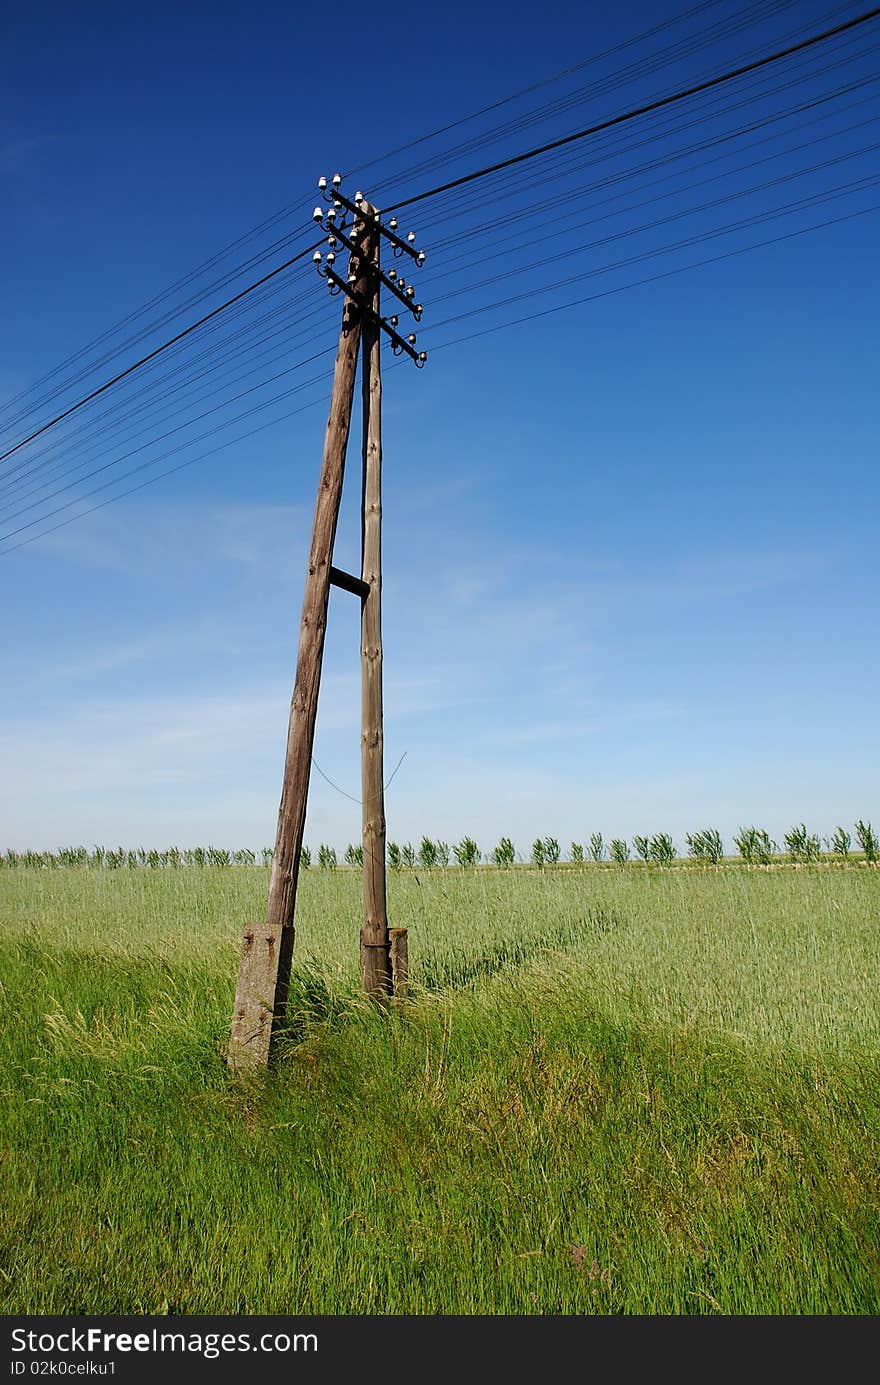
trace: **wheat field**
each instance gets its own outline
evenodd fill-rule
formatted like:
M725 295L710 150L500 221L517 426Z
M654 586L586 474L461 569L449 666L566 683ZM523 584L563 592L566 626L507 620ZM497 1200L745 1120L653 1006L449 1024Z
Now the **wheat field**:
M863 864L672 869L650 866L400 870L389 872L389 919L409 929L413 996L391 1013L378 1013L359 996L357 968L361 873L353 867L302 872L289 1031L269 1079L234 1083L222 1062L242 927L264 909L268 873L261 865L124 870L7 868L0 872L0 940L6 1021L2 1041L0 1293L5 1313L636 1314L876 1313L880 1307L880 1097L880 872Z

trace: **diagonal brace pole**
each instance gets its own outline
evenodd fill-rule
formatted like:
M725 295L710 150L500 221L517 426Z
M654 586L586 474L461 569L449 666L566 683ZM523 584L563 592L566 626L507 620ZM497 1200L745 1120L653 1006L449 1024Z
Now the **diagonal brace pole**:
M303 602L295 683L291 704L283 782L265 926L250 925L244 930L228 1053L229 1066L238 1072L267 1067L271 1046L284 1020L294 944L294 913L325 637L333 551L338 520L361 334L361 312L356 304L346 301L335 367ZM363 276L358 286L362 293L367 289ZM366 271L365 256L359 261Z

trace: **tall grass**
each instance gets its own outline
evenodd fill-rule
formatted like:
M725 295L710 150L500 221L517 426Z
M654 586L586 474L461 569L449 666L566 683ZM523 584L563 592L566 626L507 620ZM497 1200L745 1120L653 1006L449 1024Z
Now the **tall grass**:
M291 1029L275 1073L265 1084L232 1084L222 1062L241 927L264 910L267 871L234 866L134 872L10 869L0 873L0 925L6 1022L0 1052L1 1301L5 1312L862 1313L880 1309L877 1161L880 1077L880 878L875 871L806 866L762 872L713 867L685 872L661 869L393 871L389 877L389 918L408 927L415 999L400 1011L378 1016L358 996L360 881L356 871L312 870L301 876Z

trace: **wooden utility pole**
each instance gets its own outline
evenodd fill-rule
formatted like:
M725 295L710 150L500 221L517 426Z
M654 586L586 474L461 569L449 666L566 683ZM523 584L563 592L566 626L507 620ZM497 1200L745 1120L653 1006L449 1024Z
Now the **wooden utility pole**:
M369 241L371 293L371 313L365 317L362 333L363 455L362 530L362 579L369 591L362 599L361 643L362 685L362 761L363 921L360 946L361 970L365 991L378 999L389 996L393 987L386 900L383 715L381 589L381 478L382 458L381 419L379 234L374 228ZM377 218L377 210L371 207L364 209Z
M296 675L290 710L284 774L264 927L250 925L244 930L228 1055L229 1066L236 1070L267 1066L272 1035L285 1015L294 940L294 913L325 637L333 551L341 498L361 332L361 314L356 304L346 300L336 359L302 608ZM359 287L366 289L366 278L359 277Z
M313 258L335 294L344 294L343 323L336 360L303 602L295 684L291 704L284 774L265 925L247 925L243 935L228 1054L229 1066L239 1073L267 1067L273 1040L285 1019L294 941L294 913L331 584L362 598L362 699L363 869L364 924L361 933L361 965L365 990L379 1000L392 991L392 961L386 908L381 615L381 392L379 346L382 331L390 337L395 354L406 353L421 367L426 353L416 351L414 334L405 339L396 331L397 317L386 321L379 316L381 283L419 320L422 309L402 279L381 273L379 249L382 237L390 241L397 256L407 253L421 266L425 255L396 234L396 221L383 226L376 211L358 193L352 203L338 192L338 174L328 197L329 210L315 209L315 219L323 224L331 248L325 263L319 250ZM363 341L363 435L362 576L357 578L332 566L351 418L359 345ZM333 269L339 244L350 252L347 280ZM405 979L405 930L394 930L403 935L399 973ZM347 214L351 215L350 236L345 231Z

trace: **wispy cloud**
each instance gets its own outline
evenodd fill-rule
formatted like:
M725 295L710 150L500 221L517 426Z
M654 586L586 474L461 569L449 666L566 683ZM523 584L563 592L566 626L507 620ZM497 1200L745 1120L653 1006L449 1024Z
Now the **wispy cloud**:
M150 697L84 702L71 709L63 722L51 720L43 714L8 721L0 738L0 756L6 768L7 783L18 799L63 794L111 793L136 786L142 789L225 777L232 765L242 769L242 755L279 748L284 730L279 719L280 688L274 694L258 690L239 695L219 697Z
M682 615L710 619L720 602L796 588L831 560L826 551L691 548L659 569L650 553L569 552L563 569L550 543L512 544L508 535L487 531L475 556L474 537L461 528L447 545L446 515L433 515L429 496L421 522L396 534L398 547L386 584L386 766L408 752L387 807L395 835L472 833L481 840L506 830L523 843L539 830L566 836L578 822L607 831L675 829L701 801L718 801L717 765L705 793L698 776L671 771L700 712L676 669L641 674L637 660L643 637ZM311 507L244 501L202 508L195 499L171 503L156 497L132 514L111 509L42 542L83 571L74 576L102 607L46 658L43 639L29 643L6 695L0 747L9 797L0 820L0 838L50 846L53 838L131 836L155 841L212 839L255 845L272 836L293 678ZM359 793L360 676L357 603L334 592L315 744L316 760L354 799ZM311 840L353 841L359 832L359 808L314 775L309 810ZM629 661L630 686L613 680L622 660ZM745 786L726 806L732 817L746 798Z
M598 576L587 578L581 588L585 604L623 613L628 609L684 609L767 591L805 581L829 566L834 559L830 552L778 549L772 552L733 549L711 553L695 551L676 555L659 573L655 561L632 564L627 570L617 570L608 579Z
M78 565L132 572L155 569L158 561L180 573L218 563L249 569L252 573L271 570L279 579L300 568L308 540L309 508L301 506L241 502L204 508L194 501L146 503L141 499L133 522L130 507L111 508L84 515L76 523L39 537L33 548Z
M312 508L305 505L240 504L212 507L205 516L204 533L219 560L244 566L252 570L270 571L279 577L287 572L295 559L299 559L308 542Z

